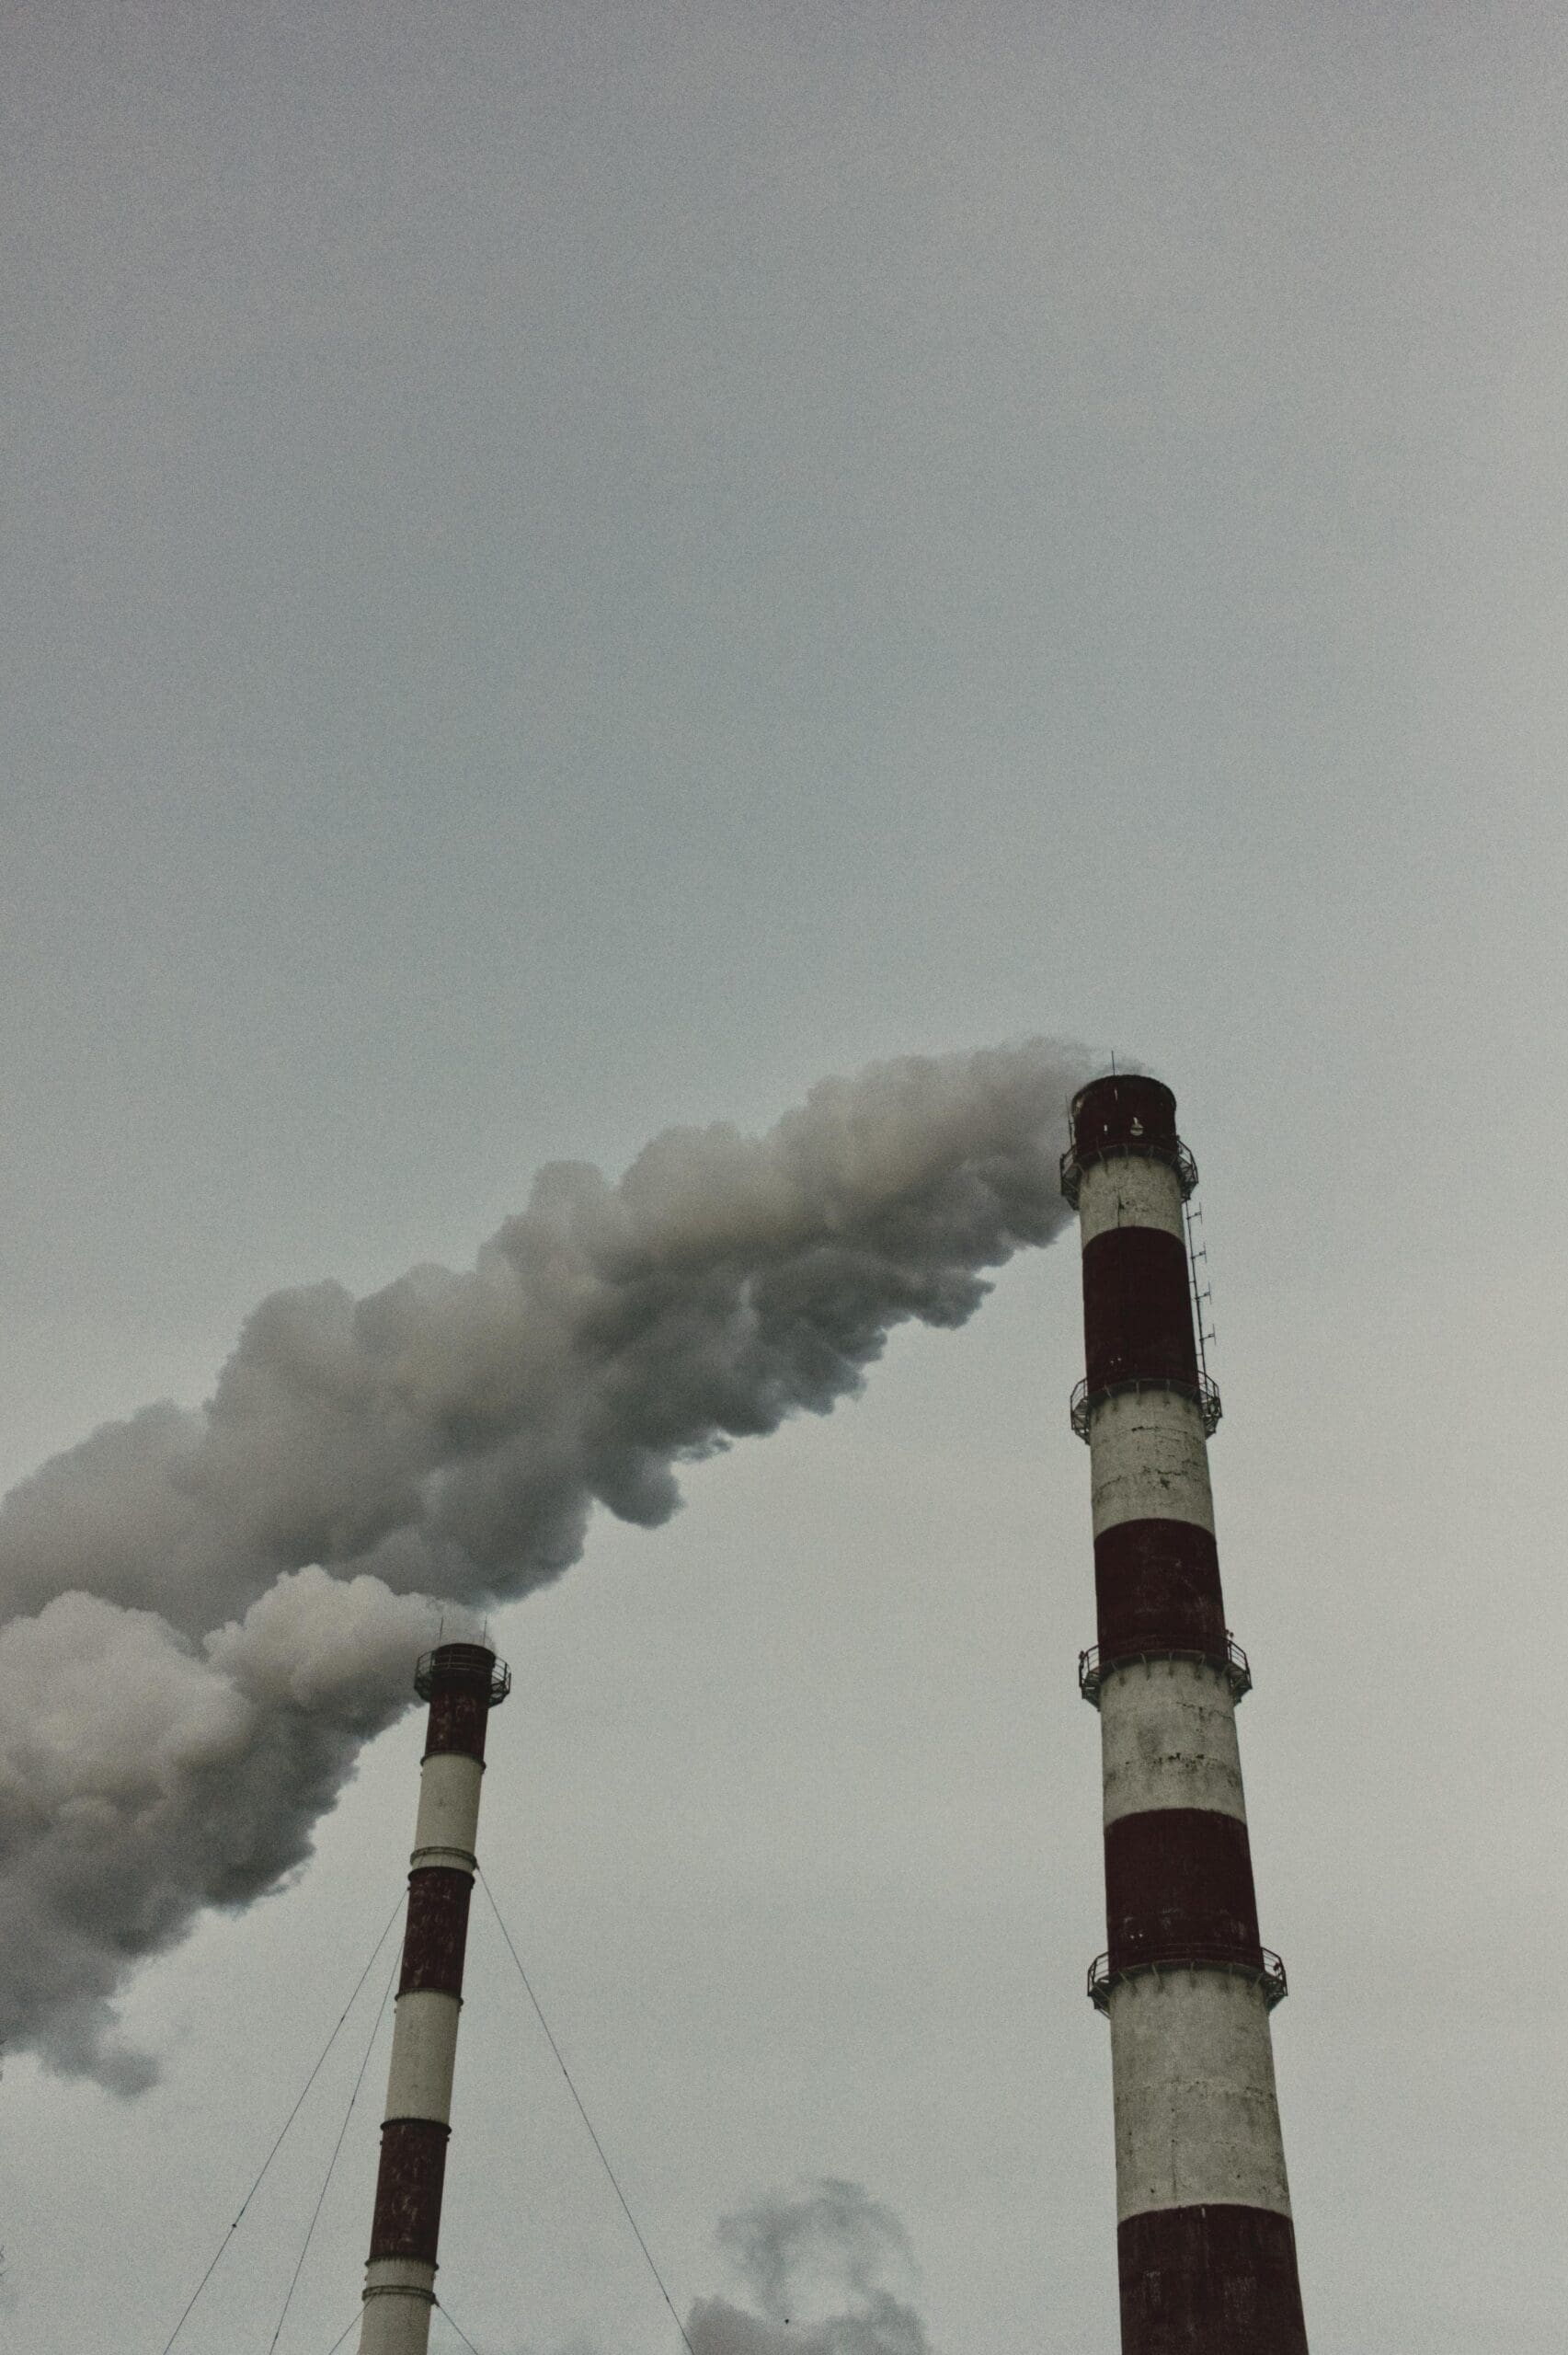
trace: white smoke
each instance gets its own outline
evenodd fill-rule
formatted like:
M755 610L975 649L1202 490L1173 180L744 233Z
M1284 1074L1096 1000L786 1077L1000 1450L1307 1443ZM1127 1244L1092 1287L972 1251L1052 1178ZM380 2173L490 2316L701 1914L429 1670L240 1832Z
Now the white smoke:
M280 1577L244 1616L193 1644L154 1614L73 1591L0 1630L0 1994L8 2046L34 2044L61 2070L89 2072L121 2092L150 2082L151 2062L113 2042L109 1999L132 1960L176 1940L201 1905L239 1905L269 1889L309 1853L311 1826L340 1789L361 1743L407 1706L411 1661L431 1638L430 1606L361 1575L345 1582L310 1567Z
M663 1522L681 1501L675 1467L854 1393L897 1323L959 1326L989 1290L982 1271L1055 1235L1066 1216L1056 1179L1068 1096L1085 1070L1070 1050L1035 1041L966 1056L905 1060L821 1085L761 1140L722 1126L658 1136L614 1186L587 1165L553 1165L466 1273L422 1267L361 1301L331 1281L271 1295L254 1311L202 1411L163 1403L99 1430L19 1485L0 1508L0 2040L125 2088L146 2080L148 2063L115 2047L111 1996L135 1961L177 1941L201 1907L248 1902L299 1862L363 1742L407 1704L412 1657L431 1638L430 1598L480 1609L552 1580L578 1557L594 1505L644 1526Z
M694 2355L930 2355L930 2344L921 2315L907 2301L914 2269L906 2236L893 2214L853 2182L826 2177L793 2195L776 2196L723 2222L717 2236L746 2285L755 2311L719 2298L698 2300L688 2316L688 2337Z

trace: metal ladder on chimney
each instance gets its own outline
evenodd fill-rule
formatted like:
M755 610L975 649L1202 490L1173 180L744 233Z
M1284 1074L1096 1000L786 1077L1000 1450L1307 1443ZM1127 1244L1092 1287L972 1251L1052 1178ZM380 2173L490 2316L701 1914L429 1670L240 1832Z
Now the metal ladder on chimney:
M1198 1369L1205 1391L1211 1387L1206 1349L1217 1339L1212 1320L1212 1284L1205 1281L1200 1291L1200 1262L1204 1262L1203 1276L1207 1278L1207 1246L1198 1242L1196 1229L1202 1223L1202 1208L1188 1200L1184 1207Z

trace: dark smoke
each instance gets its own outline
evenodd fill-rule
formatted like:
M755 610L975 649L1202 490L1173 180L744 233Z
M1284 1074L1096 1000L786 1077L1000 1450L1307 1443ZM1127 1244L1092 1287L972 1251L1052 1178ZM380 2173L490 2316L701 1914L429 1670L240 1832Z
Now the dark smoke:
M724 1126L660 1135L614 1186L587 1165L553 1165L466 1273L423 1267L362 1301L331 1281L272 1295L253 1313L201 1412L163 1403L99 1430L23 1482L0 1507L0 2039L126 2089L147 2079L148 2063L114 2044L111 1996L135 1961L177 1941L202 1906L245 1904L298 1864L363 1742L407 1704L410 1657L431 1638L431 1600L480 1609L554 1580L579 1556L594 1505L644 1526L663 1522L681 1501L675 1467L853 1394L900 1321L958 1327L989 1290L982 1271L1055 1235L1065 1216L1056 1180L1067 1097L1084 1071L1070 1051L1036 1041L963 1057L910 1059L823 1084L761 1140Z
M714 2297L693 2303L687 2332L694 2355L929 2355L929 2340L920 2315L897 2293L910 2285L914 2269L904 2233L892 2213L853 2182L827 2177L792 2196L776 2196L721 2223L718 2238L735 2265L758 2312Z

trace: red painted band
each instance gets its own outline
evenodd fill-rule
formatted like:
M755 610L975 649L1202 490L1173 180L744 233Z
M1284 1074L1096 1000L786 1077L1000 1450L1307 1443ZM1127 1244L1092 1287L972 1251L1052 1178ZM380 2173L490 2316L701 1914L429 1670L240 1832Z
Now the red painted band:
M425 1990L460 1995L473 1882L470 1875L454 1867L422 1867L410 1874L408 1905L398 1993Z
M1261 1968L1261 1951L1247 1827L1241 1819L1204 1809L1152 1809L1121 1818L1104 1828L1108 1964L1113 1972L1152 1961L1227 1960Z
M1154 2211L1128 2218L1118 2226L1122 2355L1308 2355L1292 2223L1288 2216L1253 2207L1216 2205Z
M436 2264L448 2135L447 2127L433 2120L394 2119L383 2123L370 2258L404 2257Z
M1103 1531L1094 1540L1098 1644L1104 1659L1159 1650L1190 1650L1222 1659L1225 1655L1225 1618L1216 1545L1213 1534L1191 1522L1138 1518Z
M1187 1256L1184 1241L1160 1227L1128 1226L1106 1230L1090 1242L1083 1251L1082 1274L1087 1384L1091 1394L1128 1379L1175 1380L1196 1386L1197 1371Z
M486 1645L458 1642L441 1645L421 1661L416 1679L417 1689L431 1699L425 1755L455 1752L483 1761L488 1710L509 1691L509 1677Z
M430 1699L425 1755L456 1752L483 1762L490 1704L488 1680L483 1685L468 1683L438 1685Z
M1070 1115L1073 1142L1081 1159L1104 1150L1164 1144L1173 1150L1177 1143L1175 1097L1170 1089L1158 1080L1138 1074L1111 1074L1091 1082L1073 1097Z

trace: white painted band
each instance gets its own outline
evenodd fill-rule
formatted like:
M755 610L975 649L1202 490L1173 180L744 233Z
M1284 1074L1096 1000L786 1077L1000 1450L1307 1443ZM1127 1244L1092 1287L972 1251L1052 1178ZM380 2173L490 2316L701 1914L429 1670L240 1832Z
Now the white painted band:
M471 1878L475 1877L477 1867L476 1859L472 1852L452 1847L418 1847L411 1853L410 1870L435 1867L463 1871Z
M460 2006L458 1997L448 1993L424 1989L410 1991L397 1997L384 2113L387 2118L418 2118L450 2122Z
M374 2296L399 2293L431 2296L437 2268L428 2261L407 2257L384 2257L372 2259L367 2264L364 2295Z
M452 1848L472 1855L475 1848L483 1770L482 1763L457 1752L441 1752L427 1757L423 1763L414 1844L416 1853L424 1848Z
M1099 1699L1103 1757L1104 1818L1106 1827L1126 1816L1166 1809L1199 1809L1246 1821L1232 1693L1224 1671L1203 1661L1151 1659L1112 1669L1102 1680Z
M1214 1521L1205 1435L1197 1403L1179 1391L1151 1388L1110 1394L1093 1408L1089 1423L1094 1534L1127 1521L1150 1518L1187 1522L1213 1533Z
M1277 2108L1268 2010L1254 1981L1216 1969L1173 1967L1132 1974L1111 1989L1108 2010L1112 2044L1118 2220L1155 2210L1229 2202L1290 2215L1290 2204Z
M359 2355L427 2355L434 2302L434 2267L412 2259L374 2259L367 2269Z
M1081 1176L1079 1204L1082 1241L1085 1247L1101 1234L1119 1226L1141 1226L1162 1229L1185 1243L1181 1186L1175 1170L1166 1163L1143 1155L1118 1155L1092 1164Z

